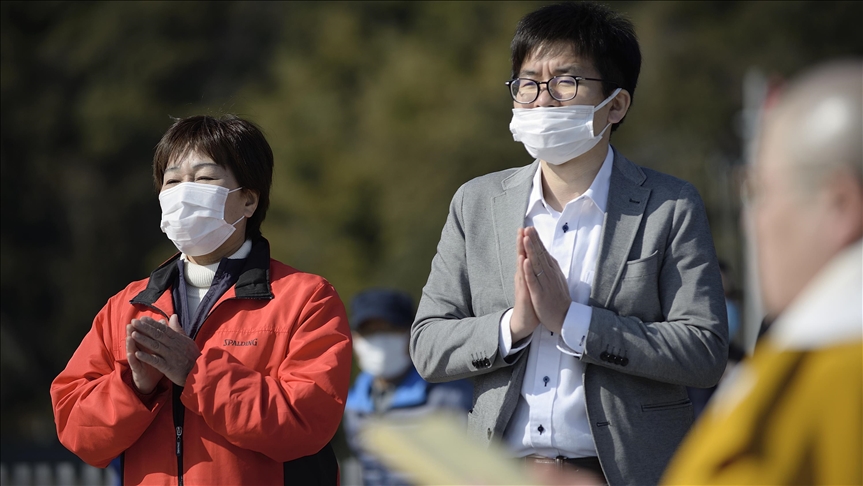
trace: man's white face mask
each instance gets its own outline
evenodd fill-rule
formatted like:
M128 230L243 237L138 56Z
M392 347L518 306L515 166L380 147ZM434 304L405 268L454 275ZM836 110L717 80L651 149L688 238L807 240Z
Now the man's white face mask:
M235 232L235 225L242 220L243 216L232 224L223 220L227 195L242 188L231 190L217 185L188 182L184 182L161 192L159 198L162 211L161 229L183 254L194 257L210 254L219 248Z
M365 337L355 335L353 342L353 348L359 360L359 368L376 377L389 379L397 377L406 371L411 364L410 357L408 351L409 333L405 332L392 333L388 332L378 332Z
M560 165L587 152L597 144L611 124L607 124L598 134L594 133L593 121L594 113L610 102L622 90L618 87L612 94L597 106L587 105L577 105L556 107L514 108L510 127L514 140L522 142L530 155L554 165Z

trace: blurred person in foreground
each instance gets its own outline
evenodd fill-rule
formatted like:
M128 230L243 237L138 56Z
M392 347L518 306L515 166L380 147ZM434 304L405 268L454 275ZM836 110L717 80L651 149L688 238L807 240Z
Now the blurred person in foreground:
M781 94L777 105L767 112L750 191L763 299L768 313L776 318L759 344L753 357L743 362L737 375L721 388L670 466L663 482L672 484L863 484L863 60L829 63L806 73Z
M411 297L403 292L387 289L370 289L356 295L351 303L351 324L354 348L361 371L349 392L343 422L349 446L362 463L364 485L395 485L409 483L405 476L387 469L361 444L360 433L368 420L381 418L394 419L417 418L433 412L448 412L464 421L472 400L471 385L463 380L440 384L431 384L422 379L411 362L408 351L410 327L415 315Z
M157 145L153 166L162 212L161 227L180 252L142 280L134 282L107 302L63 372L52 382L51 393L58 435L63 444L92 466L105 467L114 457L121 456L123 483L133 484L337 484L338 464L329 443L340 422L348 389L351 364L350 331L344 307L334 288L323 278L294 269L270 258L269 242L259 232L268 207L273 167L273 151L258 128L241 118L196 116L176 121Z
M642 60L632 23L607 7L585 1L543 7L520 20L512 44L512 79L507 83L513 106L510 130L535 159L530 165L486 175L465 183L455 194L412 330L411 355L421 375L432 382L471 378L475 387L473 408L468 417L468 432L483 445L502 440L513 456L532 466L588 471L611 484L655 484L693 421L693 410L685 386L712 387L724 373L728 349L725 303L715 249L703 204L694 186L684 181L634 164L609 145L612 133L623 121L632 103Z

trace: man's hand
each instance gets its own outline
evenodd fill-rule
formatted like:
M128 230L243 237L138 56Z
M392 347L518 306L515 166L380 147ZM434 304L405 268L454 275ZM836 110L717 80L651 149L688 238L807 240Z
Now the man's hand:
M185 334L179 324L177 315L172 315L167 326L163 322L158 322L150 318L145 317L140 320L133 320L131 336L140 349L133 354L138 360L154 368L166 376L174 383L180 386L184 386L189 373L194 366L196 360L201 354L195 342ZM142 346L150 351L145 352L140 350Z
M132 380L139 393L146 395L152 392L162 377L163 373L137 358L137 353L150 353L151 351L141 346L132 338L132 334L136 320L126 326L126 348L127 358L132 374Z
M531 335L540 322L534 310L527 284L525 271L527 260L527 255L524 244L524 229L519 227L517 235L517 259L518 263L515 274L515 303L510 322L510 328L513 344Z
M528 227L523 230L522 244L526 251L527 257L522 266L534 311L542 325L553 332L560 333L565 317L572 302L566 280L556 260L547 252L534 227Z

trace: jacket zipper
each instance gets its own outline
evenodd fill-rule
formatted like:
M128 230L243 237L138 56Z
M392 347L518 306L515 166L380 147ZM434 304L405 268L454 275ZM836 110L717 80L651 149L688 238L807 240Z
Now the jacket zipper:
M176 452L178 463L178 484L181 486L183 485L183 477L182 472L183 468L182 461L182 442L183 426L176 426Z
M183 477L183 431L185 408L181 401L180 396L182 389L175 384L172 387L172 398L173 418L176 441L175 444L175 453L177 457L177 468L178 486L183 486L184 482ZM164 311L152 304L142 304L150 309L155 311L164 316L166 320L171 319Z
M175 446L175 451L177 458L178 486L184 486L183 473L183 432L185 408L180 398L183 388L173 384L172 396L173 420L175 428L175 435L176 439ZM219 303L209 311L207 317L203 320L198 328L193 330L194 335L190 337L194 340L209 316L219 307L225 302L236 299L235 298L229 298ZM165 312L153 305L149 304L144 304L149 308L154 310L169 319Z
M174 384L172 389L173 409L173 420L174 424L176 441L175 446L175 452L177 457L178 485L183 486L183 432L185 408L181 401L180 396L182 392L183 388Z

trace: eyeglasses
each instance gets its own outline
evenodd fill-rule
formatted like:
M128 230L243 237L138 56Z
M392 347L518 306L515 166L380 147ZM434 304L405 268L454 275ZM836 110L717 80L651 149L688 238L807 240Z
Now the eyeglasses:
M509 89L513 100L518 103L523 104L533 103L538 97L541 91L540 85L546 85L546 88L552 98L558 101L567 101L575 98L577 94L580 81L596 81L617 86L616 84L597 78L587 78L578 76L563 75L552 77L548 82L541 82L526 78L518 78L505 82Z

